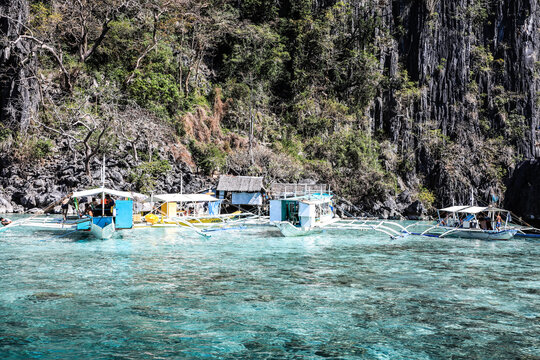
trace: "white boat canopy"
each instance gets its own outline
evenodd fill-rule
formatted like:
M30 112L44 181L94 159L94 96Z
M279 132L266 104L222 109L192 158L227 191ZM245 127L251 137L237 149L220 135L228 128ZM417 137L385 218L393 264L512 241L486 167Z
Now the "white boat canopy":
M155 202L209 202L218 201L219 199L213 196L206 194L159 194L148 197L143 201L148 202L154 201Z
M132 192L120 191L112 189L102 187L100 188L92 189L80 191L73 192L72 197L75 198L85 197L92 196L104 193L120 197L128 198L133 199L142 199L146 197L146 195L138 193Z
M486 207L470 206L472 207L468 207L458 212L464 213L475 214L485 211L488 211L503 212L505 213L509 211L507 210L494 207Z
M439 211L452 212L457 212L464 209L468 208L470 206L450 206L452 207L442 208L444 209L439 209Z
M439 211L463 213L472 214L476 214L485 211L492 211L507 212L507 210L497 208L493 207L468 206L453 206L447 208L439 209Z
M490 208L486 207L482 207L474 206L470 206L458 211L459 212L461 213L476 214L486 210Z

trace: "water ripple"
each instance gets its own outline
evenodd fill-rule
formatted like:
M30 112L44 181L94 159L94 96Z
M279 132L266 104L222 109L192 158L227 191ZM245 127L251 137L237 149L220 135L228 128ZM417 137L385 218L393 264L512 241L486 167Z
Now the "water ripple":
M425 239L416 237L394 240L374 234L330 233L295 239L275 237L275 232L253 229L244 232L216 233L208 240L179 230L164 229L155 231L131 231L107 241L94 241L87 239L52 239L51 232L4 232L0 240L0 359L97 358L102 359L183 358L264 359L300 358L319 359L471 359L539 358L540 350L540 280L538 243L517 240L506 242L488 242L454 239Z

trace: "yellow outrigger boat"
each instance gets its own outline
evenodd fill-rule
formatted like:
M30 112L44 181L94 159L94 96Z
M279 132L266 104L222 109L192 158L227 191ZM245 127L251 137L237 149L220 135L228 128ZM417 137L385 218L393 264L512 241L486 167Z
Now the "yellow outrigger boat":
M134 228L163 227L170 227L183 226L205 228L203 227L219 226L231 223L241 219L245 219L254 215L250 213L243 213L239 211L229 214L221 214L221 200L209 194L161 194L157 195L152 195L143 201L151 205L151 211L143 211L134 217Z

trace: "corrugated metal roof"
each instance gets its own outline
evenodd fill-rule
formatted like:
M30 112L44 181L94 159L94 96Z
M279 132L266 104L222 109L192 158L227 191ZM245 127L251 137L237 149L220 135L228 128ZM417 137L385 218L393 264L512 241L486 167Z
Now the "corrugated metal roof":
M259 192L263 187L263 177L237 176L231 176L221 175L219 181L217 188L218 191L248 192Z

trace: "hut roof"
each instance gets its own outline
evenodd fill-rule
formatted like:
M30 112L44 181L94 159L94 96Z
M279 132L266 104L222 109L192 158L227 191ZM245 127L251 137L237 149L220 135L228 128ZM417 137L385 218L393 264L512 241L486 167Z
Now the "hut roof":
M247 192L259 192L263 187L263 177L237 176L233 176L221 175L219 181L217 191Z

